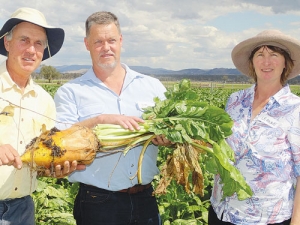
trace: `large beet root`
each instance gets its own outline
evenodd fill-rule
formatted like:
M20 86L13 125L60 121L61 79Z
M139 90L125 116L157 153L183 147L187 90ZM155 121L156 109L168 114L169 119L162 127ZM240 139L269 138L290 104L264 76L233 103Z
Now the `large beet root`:
M29 164L33 169L39 171L37 172L43 173L47 169L52 169L57 165L63 166L65 161L70 161L77 160L78 164L83 164L87 165L93 162L95 158L99 145L99 142L92 130L85 127L79 126L72 126L71 128L64 130L58 130L57 128L53 128L44 132L38 137L34 138L31 143L26 146L26 151L21 157L22 162Z

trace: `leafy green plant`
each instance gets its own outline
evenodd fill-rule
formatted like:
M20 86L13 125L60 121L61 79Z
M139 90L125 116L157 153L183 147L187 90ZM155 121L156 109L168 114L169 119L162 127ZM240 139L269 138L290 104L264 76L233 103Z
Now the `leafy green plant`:
M211 194L211 188L213 180L213 176L209 173L204 173L204 185L206 188L204 192L204 196L202 197L193 193L187 194L183 187L179 185L174 181L168 186L167 193L162 195L156 195L158 203L159 211L164 225L178 224L182 225L187 224L198 225L207 225L208 209L210 205L209 198ZM168 149L164 147L160 147L159 155L158 160L158 167L161 168L165 161L168 154ZM155 189L159 181L159 174L153 182L154 187Z
M60 86L61 85L47 84L42 84L44 85L40 85L53 97L54 97L54 95L57 90Z
M38 178L38 186L36 190L32 195L35 205L35 209L36 225L56 225L58 224L63 225L74 225L76 224L72 214L73 206L74 199L78 189L78 184L70 184L66 179L44 178Z

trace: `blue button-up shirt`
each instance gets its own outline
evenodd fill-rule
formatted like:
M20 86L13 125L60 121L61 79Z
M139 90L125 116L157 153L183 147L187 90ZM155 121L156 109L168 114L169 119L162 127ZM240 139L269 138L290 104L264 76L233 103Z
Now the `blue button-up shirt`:
M220 181L220 177L216 176L211 202L219 218L223 215L223 221L227 221L234 224L245 225L261 225L277 223L281 222L290 218L292 212L295 189L296 177L300 176L300 98L292 93L287 85L269 99L269 101L259 114L251 121L252 105L254 98L255 86L232 94L227 103L226 110L234 121L233 133L227 140L229 144L235 152L235 166L239 169L254 193L253 197L240 202L235 194L222 200L222 193Z
M129 116L134 116L141 117L143 113L143 108L146 106L154 105L153 97L165 98L164 93L166 90L162 83L157 79L136 72L132 70L126 65L122 64L126 72L126 74L124 82L120 96L107 87L102 81L97 78L92 68L83 75L65 84L59 88L54 98L57 110L57 121L65 123L57 123L57 128L64 129L77 122L91 118L101 114L123 114ZM138 183L136 174L137 172L138 161L142 147L141 145L130 150L125 156L121 153L105 156L107 153L98 153L95 161L83 171L78 171L69 176L70 182L80 182L113 191L116 191L130 187ZM147 148L144 156L142 166L142 178L143 184L150 183L159 171L156 165L158 150L157 146L151 145Z

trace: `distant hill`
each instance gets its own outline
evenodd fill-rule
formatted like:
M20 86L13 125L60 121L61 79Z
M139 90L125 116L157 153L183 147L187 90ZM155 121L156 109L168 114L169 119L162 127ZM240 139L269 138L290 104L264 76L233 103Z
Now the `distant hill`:
M66 65L62 66L57 66L55 67L59 72L64 73L76 73L80 72L79 73L83 72L83 73L87 71L90 67L91 69L91 65Z
M196 75L238 75L242 74L236 69L228 68L215 68L207 70L200 69L194 68L179 70L177 71L164 69L162 68L152 68L144 66L130 66L130 68L138 72L148 75L187 75L191 76ZM59 72L64 73L79 73L83 74L85 72L90 68L91 68L91 65L65 65L63 66L57 66L55 67Z

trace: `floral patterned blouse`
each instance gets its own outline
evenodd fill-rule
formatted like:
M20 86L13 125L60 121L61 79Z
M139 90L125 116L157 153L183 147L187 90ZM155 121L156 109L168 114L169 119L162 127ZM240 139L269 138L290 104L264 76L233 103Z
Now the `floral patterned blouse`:
M300 98L292 93L288 85L286 85L272 97L259 114L251 121L252 105L254 99L255 85L251 86L253 87L233 93L229 98L226 106L226 110L234 121L233 133L227 140L229 144L235 153L235 160L234 164L241 172L247 182L250 186L254 194L251 198L241 201L238 200L236 195L222 199L222 191L219 176L215 176L215 182L211 199L211 203L219 219L235 224L244 225L263 225L267 224L278 223L291 218L293 203L295 192L296 177L300 175Z

